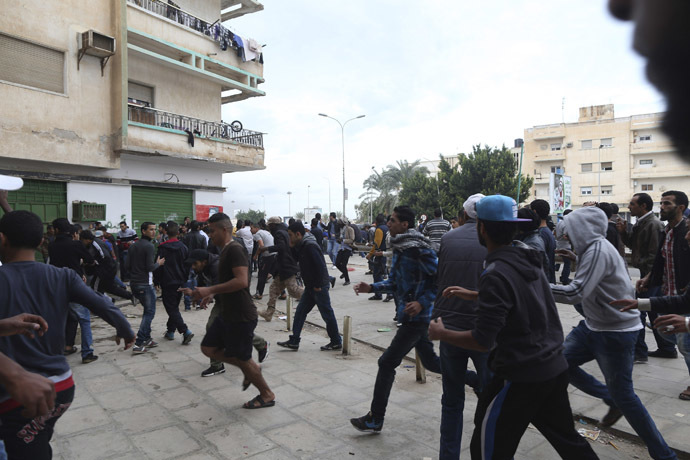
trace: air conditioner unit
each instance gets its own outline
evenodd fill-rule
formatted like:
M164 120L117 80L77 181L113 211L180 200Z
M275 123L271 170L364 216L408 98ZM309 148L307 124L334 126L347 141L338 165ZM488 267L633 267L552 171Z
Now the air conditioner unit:
M84 55L88 55L100 58L101 60L101 70L103 76L103 70L109 58L115 54L116 50L116 42L115 38L102 34L93 30L88 30L80 34L81 42L78 57L78 69L79 71L80 62Z
M573 143L571 142L570 142L566 144L566 148L571 148L573 147Z
M93 203L81 201L75 201L73 204L73 215L72 220L76 222L84 222L105 220L106 216L106 205L104 204Z

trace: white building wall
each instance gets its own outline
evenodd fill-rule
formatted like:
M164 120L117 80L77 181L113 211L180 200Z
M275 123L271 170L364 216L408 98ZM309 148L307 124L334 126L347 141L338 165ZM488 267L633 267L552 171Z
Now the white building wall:
M102 222L109 229L119 229L118 225L123 216L130 226L132 213L131 208L131 187L128 185L116 185L92 183L72 182L67 182L67 209L68 217L71 222L73 218L72 211L72 201L84 201L106 205L106 219Z
M215 191L197 190L195 193L195 205L204 205L219 206L223 206L223 192Z

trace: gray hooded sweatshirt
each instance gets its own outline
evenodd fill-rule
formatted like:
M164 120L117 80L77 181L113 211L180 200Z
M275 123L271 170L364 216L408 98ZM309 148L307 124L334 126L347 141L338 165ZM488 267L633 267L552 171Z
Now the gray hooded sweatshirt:
M585 321L588 328L595 331L634 331L642 328L638 310L622 312L608 303L615 299L634 298L634 292L625 263L618 251L605 237L608 223L605 213L601 209L594 207L586 207L577 210L566 216L564 220L567 234L578 256L576 276L570 285L550 285L556 302L571 304L583 303Z

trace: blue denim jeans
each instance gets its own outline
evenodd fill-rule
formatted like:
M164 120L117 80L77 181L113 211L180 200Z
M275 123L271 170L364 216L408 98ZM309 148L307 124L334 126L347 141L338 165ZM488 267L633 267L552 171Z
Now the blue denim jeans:
M464 403L465 399L465 385L470 383L480 391L484 388L490 379L491 373L488 367L488 352L482 352L465 349L440 342L440 363L443 387L441 424L440 431L441 436L440 443L439 460L456 460L460 458ZM467 371L468 359L471 359L477 372Z
M330 239L330 237L327 241L327 254L328 254L331 261L332 265L335 265L335 261L337 256L337 253L340 247L340 246L335 239Z
M669 334L660 334L661 338L673 344L677 345L679 351L683 356L687 367L690 374L690 333L684 332L683 333Z
M194 275L193 271L194 270L190 271L190 276L188 280L182 287L187 288L193 289L197 287L198 283L197 282L197 277L195 273ZM192 297L190 296L184 295L184 302L185 310L191 309L192 301Z
M90 312L86 307L75 303L69 303L70 307L77 315L80 328L81 338L81 356L83 358L93 353L93 343L91 327Z
M425 322L406 322L399 327L390 345L378 360L379 368L375 384L371 410L373 417L377 420L383 420L385 413L391 389L395 379L396 369L410 350L415 348L425 368L431 372L441 373L440 358L434 353L433 344L428 338L428 330L429 324Z
M156 303L156 293L155 288L151 285L145 285L133 284L131 287L133 295L141 302L143 309L143 313L135 344L140 345L151 339L151 324L155 315Z
M337 320L331 305L329 293L329 283L326 283L318 293L312 288L305 288L297 306L293 323L293 333L290 337L290 342L299 344L301 331L308 314L313 308L316 305L322 318L326 324L326 329L332 344L340 344L342 341L338 328Z
M616 407L622 411L626 419L641 439L645 442L652 459L677 459L676 455L667 445L651 417L633 389L632 372L634 357L634 348L638 335L638 331L626 332L592 332L582 320L566 337L564 354L569 364L569 379L571 384L585 393L603 400L607 405ZM596 359L606 381L606 386L579 367L583 364Z
M7 455L5 449L4 443L1 439L0 442L0 460L7 460Z

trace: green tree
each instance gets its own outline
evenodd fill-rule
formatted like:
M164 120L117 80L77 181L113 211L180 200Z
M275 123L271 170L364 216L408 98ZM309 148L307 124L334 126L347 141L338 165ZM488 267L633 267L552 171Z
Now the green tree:
M439 207L439 191L437 188L437 183L436 178L430 178L427 172L418 169L412 176L405 179L402 185L402 189L399 196L399 203L409 206L415 213L417 217L423 214L433 217L433 211Z
M299 211L301 212L295 212L294 218L297 220L303 221L305 216L304 212Z
M236 220L249 220L253 223L255 223L264 218L265 218L265 211L255 210L250 209L246 212L241 210L236 213Z

